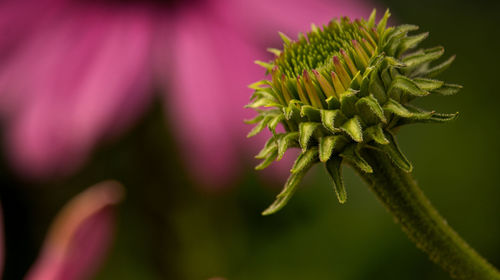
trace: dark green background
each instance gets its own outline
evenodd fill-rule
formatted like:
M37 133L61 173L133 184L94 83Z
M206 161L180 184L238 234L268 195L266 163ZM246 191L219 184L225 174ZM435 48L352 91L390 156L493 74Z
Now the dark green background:
M5 215L7 256L5 279L20 279L34 260L52 218L69 198L98 181L111 178L121 181L127 187L127 197L119 210L118 235L109 257L97 279L203 279L221 275L228 279L288 279L449 279L446 275L410 243L372 193L349 168L344 169L349 198L345 205L340 205L322 168L315 168L287 207L276 215L262 218L259 213L270 203L281 186L266 186L248 165L248 171L229 191L213 194L195 186L187 170L179 172L180 159L170 133L164 122L162 109L158 102L135 128L117 142L103 144L83 170L71 178L42 185L27 183L15 177L3 159L0 174L0 192ZM464 88L458 95L450 97L430 96L418 101L420 106L442 112L460 112L459 120L449 125L417 125L402 129L398 136L400 145L414 165L414 176L429 198L453 227L474 247L495 265L500 268L500 176L499 115L500 93L497 88L499 81L500 45L498 23L500 5L493 1L392 1L379 2L379 6L391 8L393 23L414 23L431 34L423 46L444 45L447 55L456 54L457 58L454 64L441 78L447 81L463 84Z

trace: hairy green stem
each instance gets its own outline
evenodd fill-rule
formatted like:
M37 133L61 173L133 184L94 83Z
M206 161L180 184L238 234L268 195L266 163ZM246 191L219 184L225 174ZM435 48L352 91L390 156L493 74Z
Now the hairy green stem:
M446 221L431 204L417 185L410 174L405 172L393 165L392 161L383 153L375 150L365 149L363 156L373 168L373 173L369 174L359 171L372 190L401 226L403 230L414 243L429 256L431 260L438 264L455 279L493 280L500 280L500 273L471 247L448 225Z

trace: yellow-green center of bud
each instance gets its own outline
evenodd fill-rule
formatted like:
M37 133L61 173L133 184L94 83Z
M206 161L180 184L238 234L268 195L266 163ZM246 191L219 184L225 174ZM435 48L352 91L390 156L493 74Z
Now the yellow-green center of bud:
M361 76L371 61L377 54L377 42L379 35L376 29L370 28L367 23L359 20L352 22L346 17L339 21L332 21L321 29L313 25L312 30L305 35L300 34L298 41L293 41L284 34L280 33L284 43L284 51L272 50L277 56L273 64L259 63L271 69L273 85L277 86L281 104L286 104L294 99L299 100L305 104L320 108L327 108L326 98L333 97L338 98L353 85L353 80L357 79L358 87L361 80Z

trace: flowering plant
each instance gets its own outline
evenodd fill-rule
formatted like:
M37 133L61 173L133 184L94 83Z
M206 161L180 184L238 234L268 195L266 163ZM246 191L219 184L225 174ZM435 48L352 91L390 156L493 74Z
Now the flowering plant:
M249 86L255 90L248 107L256 109L259 114L247 123L258 123L247 136L254 136L267 126L273 135L256 157L264 160L255 169L263 169L276 160L280 160L288 148L300 147L302 151L296 160L283 190L272 205L264 211L264 215L272 214L284 207L291 198L304 175L316 162L323 162L331 178L339 201L344 204L347 197L341 173L342 163L347 162L357 171L400 224L409 237L436 262L458 279L500 279L500 273L480 256L453 231L427 200L410 175L413 167L400 150L394 136L401 126L414 123L440 123L454 120L458 114L442 114L421 109L410 104L414 99L432 94L451 95L457 92L462 86L433 79L452 63L454 56L438 64L432 63L444 54L443 47L413 50L427 37L428 33L413 35L407 34L419 28L414 25L387 26L389 10L376 25L374 10L368 20L350 21L347 17L332 21L321 28L315 26L305 35L300 33L298 41L293 41L284 34L280 34L284 42L283 50L270 49L277 57L271 62L256 61L271 74L271 80L261 80ZM278 133L275 128L282 123L285 133Z

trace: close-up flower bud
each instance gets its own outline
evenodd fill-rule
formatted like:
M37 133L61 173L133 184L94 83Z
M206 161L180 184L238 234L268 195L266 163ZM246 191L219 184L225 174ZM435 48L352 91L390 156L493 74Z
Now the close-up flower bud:
M500 280L500 191L496 174L500 167L500 144L496 61L500 61L500 37L494 34L500 7L497 2L454 0L421 0L417 2L379 0L0 0L0 278L7 280L159 280L301 280L305 279L374 280Z
M304 174L315 162L322 162L330 175L339 201L344 204L347 197L340 168L344 160L366 173L372 173L373 169L360 154L365 149L377 149L387 154L396 166L406 172L411 172L412 165L399 149L394 136L400 126L415 123L440 123L454 120L459 113L445 114L424 110L410 104L411 100L431 94L454 95L462 86L433 79L451 64L455 56L435 63L444 53L443 47L417 49L418 44L427 37L428 33L408 34L418 30L418 26L412 25L386 26L390 15L388 10L379 22L375 23L376 12L374 10L368 20L359 19L352 21L346 17L332 21L321 28L313 25L310 32L303 34L295 42L282 33L283 50L271 50L277 57L269 63L258 61L272 76L272 80L261 80L249 86L255 91L247 107L257 109L258 115L246 123L258 123L248 136L254 136L267 126L273 134L256 158L264 160L256 169L263 169L276 160L280 160L288 148L300 147L302 151L295 162L284 189L278 196L277 201L263 213L270 214L279 210L287 203ZM281 122L286 133L276 133L276 126Z

